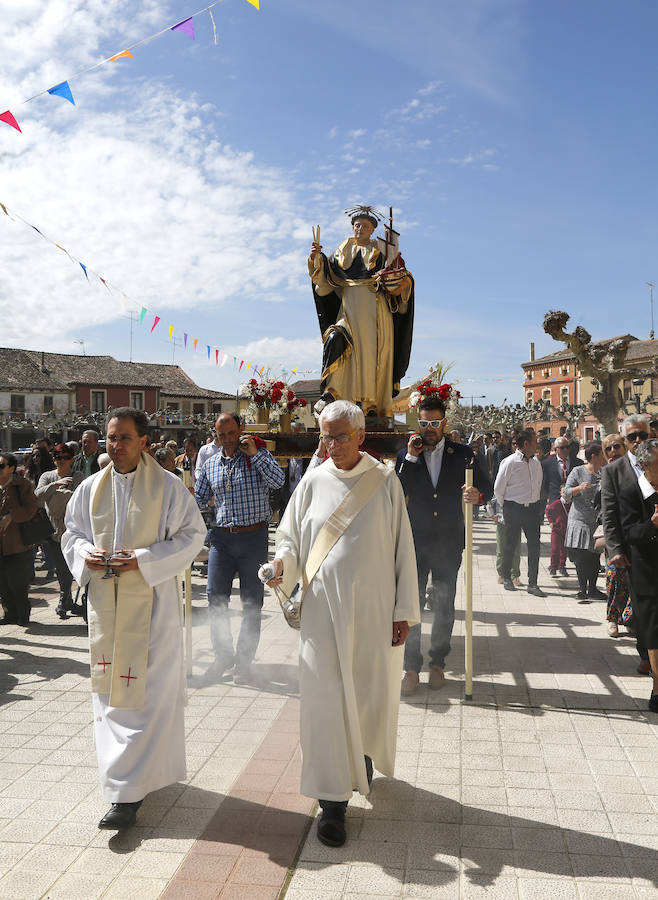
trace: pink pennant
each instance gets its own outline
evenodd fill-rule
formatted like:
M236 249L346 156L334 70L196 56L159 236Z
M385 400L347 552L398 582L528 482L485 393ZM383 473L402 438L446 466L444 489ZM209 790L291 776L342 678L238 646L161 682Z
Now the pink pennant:
M8 110L0 114L0 121L4 122L17 130L22 133L20 128L13 114Z
M218 363L218 359L219 351L217 348L215 351L216 361L216 366Z
M173 26L170 30L180 30L187 34L194 40L195 38L195 34L193 20L193 16Z
M152 334L154 330L158 324L160 320L160 316L156 316L155 315L153 324L150 330Z

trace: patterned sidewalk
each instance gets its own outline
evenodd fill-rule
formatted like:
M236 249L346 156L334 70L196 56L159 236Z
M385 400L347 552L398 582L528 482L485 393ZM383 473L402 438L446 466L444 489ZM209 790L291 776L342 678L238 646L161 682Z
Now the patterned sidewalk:
M635 673L637 657L630 638L609 639L603 624L604 604L578 605L575 579L550 579L543 564L539 582L550 595L545 599L505 591L495 582L493 525L475 524L474 619L475 681L473 702L463 703L463 615L458 614L446 688L432 693L424 685L401 705L396 779L375 777L370 797L351 802L347 845L335 851L318 843L312 823L313 801L298 795L296 634L287 627L273 599L266 598L262 638L252 686L206 683L203 674L211 660L202 580L195 576L194 663L187 712L188 781L149 795L138 815L138 826L121 835L96 829L106 805L100 795L93 749L85 630L78 618L60 623L54 612L57 594L53 583L34 590L33 624L28 631L9 626L0 633L0 898L84 898L190 898L321 900L396 897L437 898L571 898L609 900L658 897L658 718L645 710L651 682ZM240 621L237 602L232 623Z

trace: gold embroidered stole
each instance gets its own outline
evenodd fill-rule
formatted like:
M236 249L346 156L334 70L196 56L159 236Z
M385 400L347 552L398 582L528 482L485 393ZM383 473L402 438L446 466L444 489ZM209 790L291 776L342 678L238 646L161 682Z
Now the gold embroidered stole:
M109 702L112 707L138 709L144 706L153 591L146 583L140 571L136 569L122 574L117 578L103 579L103 572L92 572L90 588L93 598L88 615L90 637L92 690L96 693L109 694ZM143 453L136 471L127 513L123 544L126 549L147 548L157 541L164 494L165 477L162 468L147 454ZM92 487L90 497L90 514L94 545L110 553L114 548L115 518L115 504L112 466L107 466L99 475Z

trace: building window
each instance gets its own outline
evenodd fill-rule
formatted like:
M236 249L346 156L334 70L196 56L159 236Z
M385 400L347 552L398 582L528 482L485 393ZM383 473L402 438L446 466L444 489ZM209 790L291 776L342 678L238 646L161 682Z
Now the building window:
M551 374L551 370L547 368L542 370L542 375L544 378L548 378L550 375Z
M561 403L565 403L568 404L569 402L569 388L564 386L561 390Z
M172 412L179 413L179 401L167 401L166 408L167 412Z
M10 399L11 407L11 412L25 412L25 395L16 395L12 394Z
M213 403L212 412L218 414L222 412L222 404L220 403Z
M547 388L542 391L542 399L550 401L552 396L550 388Z
M193 403L193 415L201 415L205 414L206 408L205 403L201 402L202 403Z
M629 400L631 397L631 387L632 387L630 378L623 381L623 394L624 400Z
M534 372L533 370L529 370L526 375L527 380L532 380L534 376Z
M533 400L533 392L530 390L526 392L526 404L532 404Z
M134 391L130 393L130 406L138 410L144 410L144 392L140 391Z
M563 376L567 376L568 374L568 366L562 366L561 369L561 373Z
M53 396L49 396L45 395L43 399L43 412L46 413L52 412L54 404L53 401Z
M91 411L98 413L106 413L106 394L105 390L91 390Z

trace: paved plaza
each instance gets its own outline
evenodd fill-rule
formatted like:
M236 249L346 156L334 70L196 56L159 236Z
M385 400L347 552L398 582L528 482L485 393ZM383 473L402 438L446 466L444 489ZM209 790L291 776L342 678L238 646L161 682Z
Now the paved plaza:
M97 822L107 807L100 794L93 743L85 628L80 619L58 620L56 583L38 580L33 591L33 623L28 630L5 626L0 635L0 899L13 900L46 898L232 900L352 900L389 897L584 900L621 900L658 897L658 718L646 710L651 680L635 673L638 658L630 637L608 638L603 620L605 603L578 604L576 578L550 579L543 557L539 581L548 598L505 592L495 576L495 528L488 520L474 524L474 700L463 702L463 606L460 586L455 634L444 690L430 692L426 684L401 703L396 778L375 777L369 798L355 798L348 808L348 843L335 850L319 844L312 824L317 804L299 795L297 633L288 629L273 597L266 596L262 636L252 684L236 687L229 677L219 683L204 680L211 656L202 573L194 575L193 656L187 711L188 779L149 796L138 813L137 826L121 834L97 830ZM239 603L235 600L233 625L239 624ZM543 530L543 553L551 539Z

